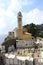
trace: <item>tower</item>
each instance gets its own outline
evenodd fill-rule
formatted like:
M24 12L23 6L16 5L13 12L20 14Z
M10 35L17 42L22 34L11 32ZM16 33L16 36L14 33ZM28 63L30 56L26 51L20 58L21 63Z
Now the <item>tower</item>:
M18 29L22 29L22 13L20 11L18 14Z
M24 34L23 31L24 30L22 24L22 13L20 12L18 12L18 17L17 15L18 23L18 39L28 39L32 37L31 34Z
M21 39L22 39L23 33L22 22L22 13L20 11L18 14L18 18L17 16L18 20L18 38Z

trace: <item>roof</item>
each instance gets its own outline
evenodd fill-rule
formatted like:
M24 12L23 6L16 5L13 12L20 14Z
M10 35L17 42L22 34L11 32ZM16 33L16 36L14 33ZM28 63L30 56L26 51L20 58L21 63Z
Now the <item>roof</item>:
M22 16L22 14L19 10L18 15L18 16Z

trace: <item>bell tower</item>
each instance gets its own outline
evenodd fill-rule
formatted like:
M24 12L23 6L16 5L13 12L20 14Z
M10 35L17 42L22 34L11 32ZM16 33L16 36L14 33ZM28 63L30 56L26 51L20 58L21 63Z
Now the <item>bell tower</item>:
M18 17L18 38L21 39L22 39L23 33L22 22L22 14L19 10L18 14L17 19Z
M18 14L18 29L22 29L22 13L20 11Z
M32 35L30 34L28 34L24 31L22 24L22 14L19 10L17 18L18 22L18 39L20 39L20 40L32 38ZM25 32L25 34L23 33Z

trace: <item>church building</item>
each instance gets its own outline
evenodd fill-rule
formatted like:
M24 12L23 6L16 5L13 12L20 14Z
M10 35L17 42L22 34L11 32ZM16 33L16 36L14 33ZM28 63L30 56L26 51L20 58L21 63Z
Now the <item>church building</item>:
M23 13L19 12L17 17L18 21L18 39L27 39L32 38L32 34L25 31L24 30L22 24L22 14Z
M18 24L18 28L16 28L12 31L9 32L8 37L20 39L19 40L29 39L32 38L32 34L27 32L26 29L23 28L22 23L22 13L20 12L18 12L17 19Z

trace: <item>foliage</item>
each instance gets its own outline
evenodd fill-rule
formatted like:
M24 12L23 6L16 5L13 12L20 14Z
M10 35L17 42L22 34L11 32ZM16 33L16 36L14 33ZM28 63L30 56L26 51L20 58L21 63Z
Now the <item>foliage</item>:
M43 38L43 32L40 32L38 36Z
M36 25L32 23L30 24L24 25L24 29L25 28L28 30L26 31L30 33L35 37L39 37L37 36L42 37L43 37L43 24L39 25Z
M29 25L24 26L27 28L28 32L32 34L32 36L36 37L37 35L37 33L38 29L35 24L32 23Z

